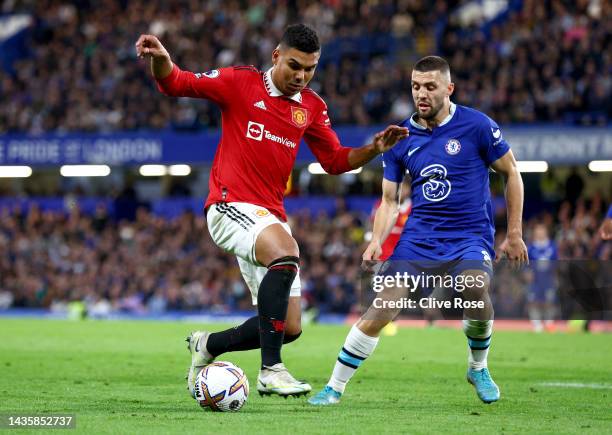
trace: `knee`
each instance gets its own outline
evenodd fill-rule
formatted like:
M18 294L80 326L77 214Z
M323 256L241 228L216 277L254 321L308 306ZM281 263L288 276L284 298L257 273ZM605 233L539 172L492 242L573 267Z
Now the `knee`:
M367 335L371 337L377 337L380 335L380 331L392 320L382 319L374 319L376 320L364 319L363 318L358 321L357 326L360 331Z
M464 273L463 278L464 288L462 292L464 296L469 299L481 299L487 296L490 283L490 279L488 274L483 272L473 272L471 273Z
M297 242L292 237L288 237L278 244L272 251L270 257L273 258L272 262L279 259L292 258L296 260L294 261L299 261L299 248Z
M255 257L259 263L267 267L276 260L288 257L292 257L299 258L299 249L296 241L284 228L279 225L272 225L264 230L257 238L255 245Z

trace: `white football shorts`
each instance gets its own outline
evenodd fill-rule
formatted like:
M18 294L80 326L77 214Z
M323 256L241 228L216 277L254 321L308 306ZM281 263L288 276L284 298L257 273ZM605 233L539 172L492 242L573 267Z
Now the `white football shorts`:
M248 203L234 202L226 203L220 202L209 206L206 217L209 232L215 244L227 252L236 255L242 275L252 295L253 304L257 305L257 295L259 286L268 269L257 262L255 255L255 243L261 231L270 225L278 223L291 235L291 230L287 222L282 222L266 208ZM295 278L290 291L290 297L297 297L301 295L301 281L298 273Z

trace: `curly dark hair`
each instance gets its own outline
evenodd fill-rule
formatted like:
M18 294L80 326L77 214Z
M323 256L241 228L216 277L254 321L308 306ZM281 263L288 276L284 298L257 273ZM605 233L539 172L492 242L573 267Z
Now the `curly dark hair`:
M280 43L286 47L294 48L305 53L313 53L320 50L320 46L318 37L315 31L309 27L303 24L292 24L287 27L281 39Z

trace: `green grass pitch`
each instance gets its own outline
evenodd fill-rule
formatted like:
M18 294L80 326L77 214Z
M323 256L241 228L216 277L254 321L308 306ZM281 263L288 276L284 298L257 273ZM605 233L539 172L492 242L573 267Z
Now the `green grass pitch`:
M349 386L340 405L326 408L311 407L304 399L268 397L260 398L255 389L260 351L227 354L219 358L234 362L244 369L250 381L251 393L246 406L238 413L214 413L202 411L186 390L184 378L190 359L183 340L189 331L204 326L184 323L144 322L28 320L0 319L0 413L75 413L79 433L398 433L612 433L612 337L608 335L537 334L499 331L495 333L489 358L489 367L502 392L502 401L491 405L481 403L466 380L466 341L461 331L446 329L400 329L396 336L382 338L373 357L366 361ZM348 330L348 326L307 326L300 340L285 347L283 353L286 364L297 377L307 379L317 392L325 383ZM541 385L547 383L580 384L575 387ZM210 330L220 330L222 325L213 325Z

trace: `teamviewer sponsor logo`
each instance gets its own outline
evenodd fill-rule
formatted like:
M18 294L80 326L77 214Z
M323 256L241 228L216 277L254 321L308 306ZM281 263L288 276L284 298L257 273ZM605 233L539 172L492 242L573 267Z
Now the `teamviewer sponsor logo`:
M264 131L264 125L256 122L249 121L246 134L247 138L250 138L259 141L261 141L263 137Z
M265 125L251 121L249 121L247 128L246 137L247 137L261 142L264 137L269 140L293 149L297 147L296 143L284 137L278 136L265 129Z

